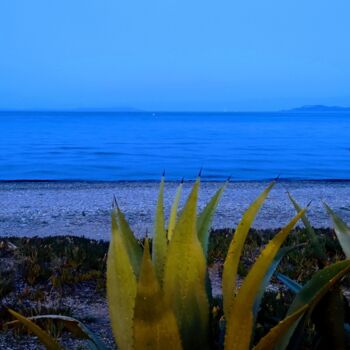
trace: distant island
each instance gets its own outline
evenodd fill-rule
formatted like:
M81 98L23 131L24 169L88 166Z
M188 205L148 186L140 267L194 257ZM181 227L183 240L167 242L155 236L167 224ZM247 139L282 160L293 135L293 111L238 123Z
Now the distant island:
M287 110L283 110L282 112L350 112L350 107L333 106L319 105L306 105L304 106L303 106Z

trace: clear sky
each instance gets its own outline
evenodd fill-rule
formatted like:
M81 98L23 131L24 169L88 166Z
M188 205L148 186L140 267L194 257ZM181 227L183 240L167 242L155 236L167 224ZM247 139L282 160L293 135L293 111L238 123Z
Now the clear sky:
M111 108L130 107L149 110L274 110L307 104L350 105L350 0L133 0L0 0L0 109L44 109Z

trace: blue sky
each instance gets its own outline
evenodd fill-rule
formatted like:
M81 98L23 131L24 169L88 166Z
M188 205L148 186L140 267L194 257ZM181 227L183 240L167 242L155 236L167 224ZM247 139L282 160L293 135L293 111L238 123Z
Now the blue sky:
M350 41L349 0L263 0L209 0L50 0L2 0L0 4L0 109L56 109L132 107L149 110L275 110L307 104L350 105Z

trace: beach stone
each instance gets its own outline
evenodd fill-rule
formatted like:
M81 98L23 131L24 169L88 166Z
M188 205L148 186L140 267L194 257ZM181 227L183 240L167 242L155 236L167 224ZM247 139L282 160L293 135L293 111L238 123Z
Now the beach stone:
M122 182L0 182L0 236L25 236L76 235L91 238L108 240L110 236L110 209L114 194L120 206L138 237L144 236L147 232L152 235L154 214L159 186L159 182L139 182L126 181ZM322 200L327 202L346 222L350 223L350 181L279 181L271 192L252 226L257 229L271 229L283 226L291 219L295 212L286 194L288 189L302 207L312 201L308 214L313 227L330 227L331 223L322 205ZM268 182L238 182L232 181L225 191L213 220L214 229L235 227L245 210L254 199L266 186ZM204 205L222 184L221 182L202 182L199 196L199 210L203 209ZM179 182L168 182L165 188L165 212L167 218ZM182 206L192 186L192 182L185 182L181 203Z

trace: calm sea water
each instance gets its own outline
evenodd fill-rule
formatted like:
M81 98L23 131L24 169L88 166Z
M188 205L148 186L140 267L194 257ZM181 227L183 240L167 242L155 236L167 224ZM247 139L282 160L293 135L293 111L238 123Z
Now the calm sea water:
M350 113L242 113L222 114L158 113L154 114L136 113L15 113L7 114L3 112L0 115L0 180L36 179L59 180L158 180L164 168L168 179L193 178L203 166L203 178L209 180L220 180L229 176L237 180L256 180L273 178L279 175L283 178L292 179L350 179Z

